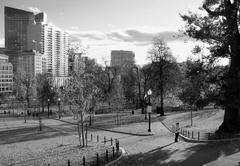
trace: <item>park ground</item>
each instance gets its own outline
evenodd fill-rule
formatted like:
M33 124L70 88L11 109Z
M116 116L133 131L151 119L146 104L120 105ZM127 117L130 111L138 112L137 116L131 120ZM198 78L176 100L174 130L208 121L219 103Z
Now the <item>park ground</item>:
M108 129L109 130L95 129L93 128L88 131L93 135L93 141L89 143L89 156L91 156L90 151L96 152L97 151L105 150L106 146L100 143L96 143L96 136L98 135L101 142L105 136L109 142L110 138L120 140L120 146L124 148L126 152L122 159L112 165L184 165L188 166L213 165L225 165L230 166L235 165L239 165L240 161L240 141L224 143L187 143L180 139L178 143L174 143L174 135L160 122L164 122L168 127L179 121L182 127L191 128L203 131L215 131L223 118L223 110L205 110L203 111L193 112L193 127L190 127L190 112L172 112L166 113L166 117L159 117L155 114L151 126L153 135L143 136L139 136L136 134L147 133L148 125L148 120L142 120L141 123L136 123L132 117L133 123L123 123L124 116L122 116L122 123L114 126L112 122L99 127ZM51 119L42 120L44 125L42 133L38 131L38 122L33 120L28 120L26 125L22 120L15 121L11 123L5 120L1 120L0 131L1 138L0 145L0 165L23 165L25 160L29 163L39 163L43 161L54 163L61 162L62 165L66 165L66 159L74 160L82 155L81 150L77 146L78 141L76 135L76 125L73 123L68 123L61 121ZM66 122L75 121L71 118L66 118ZM99 115L99 119L105 119L103 115ZM107 119L111 121L110 115L106 115ZM129 133L122 133L122 130ZM135 132L135 135L130 134ZM127 117L132 116L128 114Z

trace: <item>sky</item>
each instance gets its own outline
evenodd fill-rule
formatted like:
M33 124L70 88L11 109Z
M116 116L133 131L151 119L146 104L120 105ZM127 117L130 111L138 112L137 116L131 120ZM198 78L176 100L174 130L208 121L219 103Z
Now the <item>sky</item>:
M179 31L183 30L185 24L181 19L180 14L186 14L188 10L196 10L200 6L202 2L198 0L0 0L0 46L4 46L4 6L9 6L37 13L41 11L46 12L48 20L48 23L52 24L66 31L70 34L70 42L80 42L83 46L87 47L87 56L96 59L98 63L103 63L104 60L109 60L110 56L111 50L127 50L135 52L135 60L137 64L142 65L148 63L147 53L151 46L152 38L157 35L166 41L171 50L174 57L180 62L186 60L188 56L193 56L191 52L192 48L199 43L182 35Z

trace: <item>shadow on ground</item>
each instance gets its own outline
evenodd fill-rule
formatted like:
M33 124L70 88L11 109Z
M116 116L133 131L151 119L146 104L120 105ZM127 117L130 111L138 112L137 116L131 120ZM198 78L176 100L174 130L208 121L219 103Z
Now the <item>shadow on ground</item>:
M0 131L0 145L8 144L12 143L28 141L33 140L38 140L48 138L56 137L62 135L68 135L68 134L57 131L45 126L43 126L42 131L39 131L39 127L32 127L17 129L4 131Z
M185 150L180 150L176 145L175 143L170 144L166 146L150 151L146 153L141 153L133 155L130 155L126 156L115 165L122 166L120 165L129 166L136 166L134 165L143 166L157 165L166 166L201 166L208 163L216 160L221 156L228 156L239 152L240 150L240 142L236 143L235 141L235 143L223 144L191 144L191 146L184 149ZM235 163L238 164L239 161Z

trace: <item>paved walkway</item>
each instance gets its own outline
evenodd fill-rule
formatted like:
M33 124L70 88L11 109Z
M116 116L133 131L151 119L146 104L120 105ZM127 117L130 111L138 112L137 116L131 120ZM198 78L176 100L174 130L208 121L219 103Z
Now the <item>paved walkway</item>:
M202 165L213 166L217 165L228 166L235 166L239 165L240 159L240 142L234 142L226 144L219 143L215 144L199 143L187 143L180 140L178 143L173 143L174 135L167 130L160 122L152 122L152 132L154 132L154 136L134 136L125 134L115 133L107 131L94 130L90 130L94 137L95 142L96 140L96 135L100 135L100 140L103 140L104 135L108 140L111 138L115 139L119 139L121 148L122 147L126 150L127 154L124 158L114 165L156 165L169 165L198 166ZM49 119L42 122L46 125L49 126L65 133L76 134L76 125L68 124L58 121ZM147 123L142 123L137 127L141 127L144 129L148 129ZM128 127L130 128L134 128L134 124L129 124ZM1 122L2 127L3 122Z

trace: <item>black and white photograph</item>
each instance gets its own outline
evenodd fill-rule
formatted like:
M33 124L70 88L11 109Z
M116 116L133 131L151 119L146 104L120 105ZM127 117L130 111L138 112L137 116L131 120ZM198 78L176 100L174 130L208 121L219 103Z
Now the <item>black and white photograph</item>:
M83 0L0 0L0 166L240 166L240 0Z

